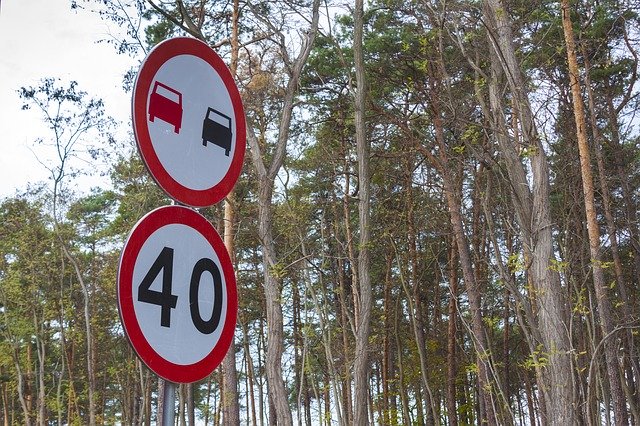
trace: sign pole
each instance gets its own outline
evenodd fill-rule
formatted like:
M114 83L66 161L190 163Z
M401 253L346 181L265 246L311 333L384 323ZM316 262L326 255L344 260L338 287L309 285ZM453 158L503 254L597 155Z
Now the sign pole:
M164 379L158 379L162 381L162 404L159 408L162 415L162 420L161 422L162 426L175 426L175 383ZM175 201L172 200L171 205L175 205Z
M173 426L175 423L175 395L176 383L167 380L159 379L163 381L163 398L161 410L162 416L162 426Z

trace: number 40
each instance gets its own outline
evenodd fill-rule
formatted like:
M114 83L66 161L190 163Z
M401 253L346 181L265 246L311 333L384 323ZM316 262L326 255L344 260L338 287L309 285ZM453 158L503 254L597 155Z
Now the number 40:
M219 325L222 307L222 282L220 270L213 260L208 258L202 258L193 266L189 287L189 302L191 318L195 327L203 334L212 334ZM176 308L178 296L172 294L173 276L173 260L174 248L164 247L141 282L138 288L138 301L157 305L161 307L161 326L170 328L171 318L171 309ZM214 290L214 300L213 311L210 319L205 321L201 316L198 297L201 278L204 272L209 272L213 278ZM150 288L152 284L162 270L162 291L157 291Z

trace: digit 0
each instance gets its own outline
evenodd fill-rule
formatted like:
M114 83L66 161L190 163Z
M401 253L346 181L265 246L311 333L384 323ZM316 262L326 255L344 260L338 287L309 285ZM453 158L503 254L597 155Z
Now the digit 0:
M214 332L218 326L220 321L222 306L222 282L220 270L213 260L206 258L202 258L195 265L191 276L189 297L190 299L190 311L192 320L196 328L203 334L210 334ZM212 314L210 319L206 321L202 318L198 301L198 296L201 278L204 272L209 272L213 278L214 292L214 304Z

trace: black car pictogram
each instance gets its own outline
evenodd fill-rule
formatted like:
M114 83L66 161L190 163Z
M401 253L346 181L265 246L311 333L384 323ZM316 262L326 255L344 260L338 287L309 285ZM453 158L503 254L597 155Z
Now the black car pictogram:
M210 107L209 106L206 113L203 121L202 136L203 145L206 146L208 142L212 143L226 150L224 155L229 156L232 138L231 123L231 118L224 114Z

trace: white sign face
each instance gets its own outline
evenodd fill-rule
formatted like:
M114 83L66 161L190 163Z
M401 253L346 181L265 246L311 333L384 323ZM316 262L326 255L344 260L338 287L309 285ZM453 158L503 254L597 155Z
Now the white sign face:
M162 189L179 202L198 207L210 206L226 196L236 182L241 170L246 144L246 124L239 92L227 67L214 51L201 41L184 37L167 40L155 47L143 62L134 86L133 103L133 116L134 132L140 153L151 174Z
M131 233L122 254L118 275L118 300L122 322L132 345L142 360L157 374L170 381L185 383L199 380L207 376L220 364L230 344L235 329L237 312L237 294L234 274L229 256L219 235L206 219L191 209L179 206L167 206L153 211L140 220Z
M220 262L213 248L204 237L191 227L180 224L168 224L153 233L142 246L134 267L132 286L134 310L144 337L162 358L175 364L184 365L194 364L208 355L218 342L226 315L227 298L224 277L216 280L211 272L201 274L197 287L195 301L190 298L190 284L193 268L200 259L208 259L215 264L214 270L221 270ZM195 302L199 310L195 315L197 322L199 316L214 320L218 326L200 330L193 321L194 311L189 305ZM164 276L165 272L159 269L171 267L171 291L166 293L167 298L156 303L153 295L163 295ZM166 311L166 324L162 324L162 311ZM214 309L214 302L218 303L218 310ZM147 277L149 286L144 285ZM208 338L201 338L204 334Z

